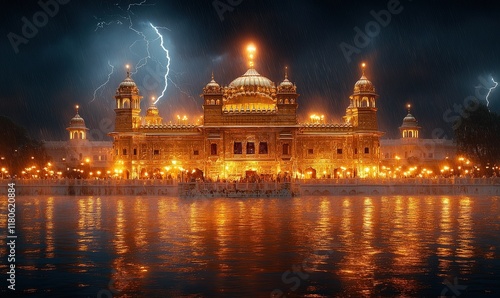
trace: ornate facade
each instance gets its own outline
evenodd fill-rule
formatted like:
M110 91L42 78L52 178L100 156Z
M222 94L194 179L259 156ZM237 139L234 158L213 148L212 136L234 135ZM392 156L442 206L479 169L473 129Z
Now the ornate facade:
M297 112L300 103L297 86L290 81L286 72L284 80L276 86L274 82L259 74L251 62L249 70L225 87L218 84L213 78L203 89L203 123L199 125L187 124L164 124L156 106L151 104L143 117L140 108L142 97L129 72L116 91L115 128L112 134L115 171L122 173L124 178L141 178L149 176L178 178L197 173L213 179L234 178L253 176L282 176L308 178L359 176L364 177L377 175L379 166L380 138L382 133L378 131L376 103L378 96L372 83L363 74L355 85L342 123L326 123L320 120L313 123L298 123Z

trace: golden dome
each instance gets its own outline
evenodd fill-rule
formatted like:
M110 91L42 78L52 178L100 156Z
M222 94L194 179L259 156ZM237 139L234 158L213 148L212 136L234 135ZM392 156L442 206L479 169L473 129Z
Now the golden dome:
M354 93L364 92L368 92L375 93L375 88L372 82L368 80L364 73L363 74L359 80L355 83L354 88Z
M277 88L277 92L280 93L295 93L296 91L296 87L292 82L288 80L288 77L287 68L285 68L285 77L283 81L281 82Z
M146 115L149 116L155 116L159 115L159 111L155 104L153 104L155 103L151 104L147 110Z
M127 66L127 75L125 79L120 84L116 92L118 94L138 94L139 90L136 84L132 78L130 76L130 72L128 69L128 64Z
M209 89L213 89L221 87L220 86L214 79L214 75L212 71L211 81L207 84L205 88Z
M274 99L276 88L273 82L269 79L259 74L254 68L249 68L246 73L232 81L226 89L226 100L230 102L239 103L274 103Z
M259 74L254 68L249 68L246 73L232 81L229 85L230 88L242 88L240 87L247 88L257 87L266 88L274 88L274 83L269 79Z

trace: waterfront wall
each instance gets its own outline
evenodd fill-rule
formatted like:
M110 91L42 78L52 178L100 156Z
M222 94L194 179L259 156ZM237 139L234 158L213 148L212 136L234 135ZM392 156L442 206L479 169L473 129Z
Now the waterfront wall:
M500 195L500 178L441 178L435 179L407 178L405 179L322 179L296 180L281 183L273 182L244 183L228 182L204 182L179 183L175 180L94 180L72 179L46 180L1 180L0 195L7 195L7 183L14 182L17 196L49 195L56 195L66 196L70 195L107 196L123 195L128 196L202 196L215 197L219 196L240 197L263 196L274 196L345 195Z
M300 188L300 195L500 195L500 178L437 178L432 179L418 178L405 178L403 179L333 179L317 180L313 181L309 180L302 181Z

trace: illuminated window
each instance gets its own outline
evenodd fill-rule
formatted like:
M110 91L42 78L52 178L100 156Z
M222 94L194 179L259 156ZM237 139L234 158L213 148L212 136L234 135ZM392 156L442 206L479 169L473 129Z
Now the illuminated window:
M247 142L246 151L247 154L255 154L255 146L254 142Z
M211 144L210 149L211 155L217 155L217 144Z
M369 148L367 147L364 148L364 153L367 154L369 153Z
M242 143L240 142L235 142L234 145L234 154L242 154Z
M259 154L268 154L268 149L267 142L260 142L259 145Z
M289 155L290 153L290 145L288 144L283 144L282 149L282 154L285 155Z
M342 154L343 153L342 148L338 148L337 150L337 154Z

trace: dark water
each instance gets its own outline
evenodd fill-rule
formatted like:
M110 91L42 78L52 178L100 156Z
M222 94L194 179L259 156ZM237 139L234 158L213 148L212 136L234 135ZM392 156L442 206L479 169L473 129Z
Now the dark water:
M17 295L33 297L360 297L500 297L500 197L396 197L307 197L287 199L237 199L227 198L203 200L170 198L108 197L17 197ZM0 233L6 236L6 197L1 200ZM0 249L2 259L0 272L6 272L6 246L3 240ZM1 282L0 297L10 296L4 274Z

